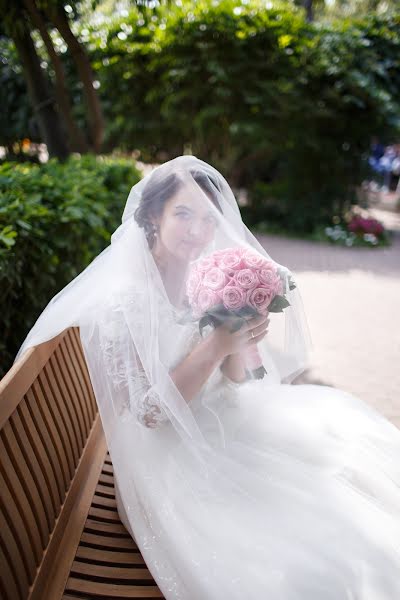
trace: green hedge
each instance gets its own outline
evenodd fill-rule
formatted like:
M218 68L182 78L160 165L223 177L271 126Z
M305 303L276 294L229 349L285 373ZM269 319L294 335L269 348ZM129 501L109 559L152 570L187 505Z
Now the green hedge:
M183 8L138 18L138 9L110 25L106 37L93 30L91 36L93 63L101 84L100 91L107 116L107 143L129 149L133 142L147 158L164 160L181 153L187 143L193 153L220 168L231 182L250 189L251 206L247 218L254 221L280 214L289 229L309 232L355 200L355 188L362 180L371 135L376 134L387 140L395 139L400 132L400 16L371 16L362 20L345 20L328 25L306 23L303 13L292 8L274 7L268 10L253 1L245 6L235 0L227 0L217 3L203 2ZM276 207L269 214L259 202L260 189L274 190Z
M264 1L250 0L245 4L238 0L202 0L195 3L164 3L155 11L138 4L126 14L91 25L82 25L81 38L86 44L96 76L106 120L106 151L140 149L144 160L162 161L182 153L187 144L193 153L216 166L233 184L249 189L251 205L246 211L249 222L277 219L292 231L311 232L355 200L355 187L361 183L371 135L378 135L386 142L395 141L400 132L400 14L372 14L362 19L346 19L328 24L306 23L303 10L283 4L266 9ZM77 117L82 120L82 91L76 83L71 56L62 54Z
M141 178L132 161L87 156L81 159L72 158L62 165L53 159L44 165L6 163L0 166L0 303L1 309L0 362L2 366L2 374L9 368L22 341L49 299L79 273L103 249L109 244L111 234L120 223L123 208L131 186Z

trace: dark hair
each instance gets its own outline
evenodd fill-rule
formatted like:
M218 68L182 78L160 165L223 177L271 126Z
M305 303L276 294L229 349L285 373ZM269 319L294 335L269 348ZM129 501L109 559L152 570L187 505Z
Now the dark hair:
M139 226L143 228L150 248L153 246L155 239L155 234L156 228L151 220L161 215L164 209L166 202L172 198L185 182L175 172L163 177L162 170L157 169L151 176L143 191L139 205L134 213L134 217ZM206 194L220 212L223 212L217 198L217 192L220 192L218 182L208 175L201 171L191 170L189 172L198 185Z

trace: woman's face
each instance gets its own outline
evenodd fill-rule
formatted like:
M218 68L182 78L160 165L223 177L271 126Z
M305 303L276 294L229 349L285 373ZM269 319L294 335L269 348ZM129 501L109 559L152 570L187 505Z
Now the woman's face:
M204 248L212 241L217 225L216 207L202 193L194 194L192 190L188 193L183 187L165 204L163 212L156 222L158 229L157 243L161 246L160 251L166 251L180 262L189 262L198 258Z

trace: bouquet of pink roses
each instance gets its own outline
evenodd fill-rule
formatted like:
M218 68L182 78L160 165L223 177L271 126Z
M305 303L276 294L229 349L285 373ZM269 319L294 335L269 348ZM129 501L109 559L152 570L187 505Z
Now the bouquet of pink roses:
M290 305L285 296L287 288L291 290L296 287L290 275L286 279L285 270L275 263L265 258L262 254L251 248L239 246L216 251L209 256L202 259L193 265L187 281L187 295L193 316L199 320L199 326L200 334L207 324L216 327L235 316L233 331L240 328L245 319L261 314L267 316L269 312L281 312ZM248 356L246 361L256 378L262 378L266 372L257 350L256 353Z

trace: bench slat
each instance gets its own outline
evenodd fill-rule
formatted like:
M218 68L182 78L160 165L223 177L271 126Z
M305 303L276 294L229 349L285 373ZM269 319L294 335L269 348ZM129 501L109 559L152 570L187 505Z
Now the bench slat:
M151 598L163 598L163 595L157 586L123 585L103 583L96 581L88 581L74 577L70 577L65 588L65 592L70 594L74 592L91 595L94 597L102 596L108 598L114 599L116 597L136 599Z
M112 465L105 464L103 467L102 472L103 473L107 475L113 475L113 470Z
M69 335L75 347L77 360L78 360L80 372L82 373L85 382L92 411L92 420L98 411L97 402L94 394L92 385L86 363L84 356L83 349L78 330L77 328L73 328L69 330Z
M33 348L28 349L24 354L10 369L0 382L0 429L2 428L16 408L21 400L24 396L52 354L64 337L65 332L59 333L59 335L45 343Z
M59 410L63 417L69 436L73 458L73 463L75 466L78 462L82 447L77 416L72 403L68 401L68 396L64 381L59 372L59 367L53 354L44 368L49 387L55 402L57 402Z
M7 484L1 473L0 475L0 482L4 506L1 511L0 518L0 526L2 534L2 543L4 546L4 559L8 565L8 570L14 570L18 575L18 580L23 582L26 578L32 578L36 570L36 562L30 536L28 534L28 530L22 518L14 499L11 494ZM7 572L3 570L2 573Z
M71 569L71 576L74 577L81 575L87 578L97 578L97 580L103 579L105 583L110 583L106 580L114 581L119 580L122 582L125 580L138 581L149 581L155 584L151 574L147 568L135 567L130 566L124 567L119 567L93 564L76 561L74 562Z
M145 562L139 551L121 552L95 548L90 548L83 546L79 546L76 554L75 559L85 560L91 563L96 564L120 565L120 564L143 565L145 566Z
M113 523L119 523L120 519L118 513L113 511L110 511L103 509L91 506L88 516L96 520L102 520L106 522Z
M86 363L84 357L81 342L77 343L75 334L70 330L67 340L67 346L73 359L73 363L76 370L80 376L80 381L85 401L91 423L98 410Z
M104 485L114 488L114 480L113 475L109 475L108 473L104 473L102 472L100 476L99 482Z
M15 529L11 529L13 524L7 520L7 513L3 512L0 515L0 522L2 542L2 551L3 549L6 564L3 576L5 577L4 585L8 594L8 585L12 589L16 588L15 596L9 596L14 600L17 598L26 598L29 590L29 573L23 560L21 560L21 549Z
M33 390L29 390L26 395L27 406L32 416L35 428L32 433L33 438L37 444L38 450L37 458L41 465L42 471L47 484L46 487L48 501L46 505L47 508L55 517L58 513L58 509L61 505L63 501L63 492L60 488L60 481L59 470L57 466L57 454L52 437L48 428L48 419L45 418L49 410L42 406L40 400L34 395Z
M105 485L99 482L96 488L96 493L103 495L107 497L115 497L114 491L114 487L109 485Z
M80 543L93 547L100 546L106 548L114 549L120 551L128 550L132 550L132 538L117 538L108 536L104 536L100 534L84 531L81 537Z
M13 555L13 560L24 566L24 570L31 565L29 554L33 555L35 561L41 561L43 542L46 537L46 532L41 531L35 517L30 499L27 495L26 481L20 478L19 474L24 471L27 475L26 469L20 470L21 463L24 461L21 453L16 445L11 428L7 424L3 429L0 449L1 455L2 471L1 475L2 493L6 496L8 501L4 508L4 518L13 530L13 536L19 556L17 560L17 554ZM32 480L29 473L28 481L32 487ZM32 575L32 568L27 571L27 575ZM18 464L18 473L14 467ZM28 540L24 533L28 531ZM6 540L6 547L11 549ZM26 546L21 542L23 537ZM4 536L8 535L4 531Z
M65 338L65 342L59 348L64 355L66 361L67 369L75 391L75 396L79 401L85 425L85 429L84 430L87 436L92 424L93 418L92 412L88 404L88 395L83 383L83 377L79 370L79 366L77 365L77 361L74 350L71 347L68 334Z
M106 497L99 495L95 492L93 500L92 505L95 504L95 505L100 504L104 509L113 510L117 510L117 504L115 498L116 497Z
M68 400L71 407L71 412L74 416L74 420L77 426L77 430L79 438L79 455L80 455L85 444L86 437L85 430L85 425L83 419L82 410L80 405L76 400L76 395L67 370L63 353L57 348L52 358L56 366L57 378L65 396Z
M31 443L33 427L29 429L29 421L25 422L26 407L24 400L9 421L18 439L13 439L13 446L9 445L13 450L8 452L8 458L4 460L8 463L9 478L12 482L14 477L18 477L18 482L23 481L26 499L29 506L28 514L24 510L24 524L20 524L18 530L25 539L26 530L30 524L30 519L33 518L34 530L37 528L36 545L36 559L41 559L43 545L47 543L51 530L51 526L46 507L48 503L47 494L47 485L42 473L41 468L36 456L35 446ZM29 551L29 555L33 552L30 544L24 543L21 547ZM7 428L3 429L3 435L6 440L7 434ZM22 498L17 496L22 512ZM13 489L11 497L15 497L17 490ZM20 472L16 474L15 464L17 464ZM35 532L31 531L31 538ZM3 457L7 456L4 451ZM21 411L24 406L25 411Z
M41 377L39 376L32 386L31 390L37 403L46 427L46 437L48 441L48 448L49 458L53 468L53 476L57 484L58 494L57 499L56 510L63 503L65 495L65 491L69 486L72 477L70 476L68 465L65 454L65 446L57 419L54 413L53 403L50 396L45 396L41 384Z
M51 500L50 495L51 494L49 481L46 470L45 465L47 465L48 459L46 451L37 429L37 422L29 407L27 399L24 398L11 419L11 422L15 417L16 413L19 413L20 417L23 422L29 438L29 444L28 449L30 457L37 483L37 491L41 499L41 507L37 507L38 520L43 524L43 531L48 533L51 529L51 524L55 522L56 514L54 508L54 504ZM56 494L55 487L52 494ZM48 524L46 528L44 521ZM50 464L47 469L50 471Z
M120 537L125 538L132 539L129 533L121 522L119 523L108 523L96 521L88 517L88 518L85 524L85 531L92 533L96 533L98 532L106 536L115 537L119 538Z
M0 584L0 598L3 600L24 600L26 597L26 590L23 589L23 585L13 567L13 564L9 557L5 555L5 551L0 544L0 571L3 575Z
M55 423L59 432L60 440L59 450L62 463L64 467L65 475L64 481L69 482L74 475L76 462L74 457L73 448L74 442L73 442L68 420L66 422L65 411L60 411L59 403L59 399L54 392L54 388L50 382L50 373L47 364L42 371L38 378L41 388L43 396L47 399L52 399L47 401Z

